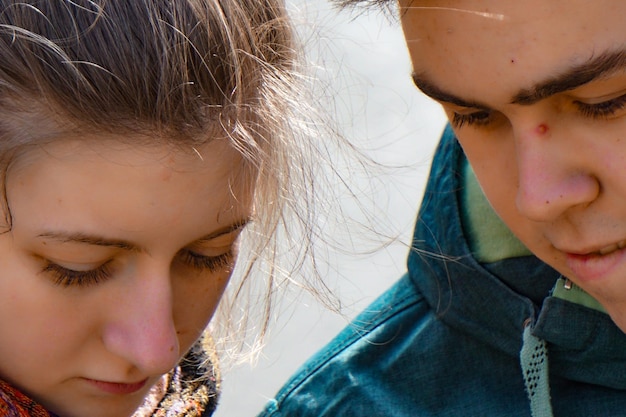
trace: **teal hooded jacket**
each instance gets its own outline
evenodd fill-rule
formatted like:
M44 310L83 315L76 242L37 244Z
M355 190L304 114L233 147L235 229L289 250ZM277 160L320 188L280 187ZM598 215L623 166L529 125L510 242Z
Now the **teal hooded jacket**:
M259 415L263 417L367 417L477 416L528 417L626 416L626 336L596 302L530 253L479 261L472 250L464 218L468 216L461 207L465 190L464 171L467 163L451 129L447 127L436 152L415 230L412 249L408 258L408 272L328 344L297 371ZM487 218L496 216L486 204L481 213ZM493 248L510 243L489 242Z

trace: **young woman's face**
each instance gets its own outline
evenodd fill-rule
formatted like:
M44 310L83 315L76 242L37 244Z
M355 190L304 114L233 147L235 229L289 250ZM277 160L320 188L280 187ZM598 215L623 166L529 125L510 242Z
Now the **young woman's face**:
M105 416L118 417L131 414L161 375L171 370L204 330L227 283L234 261L238 234L251 215L251 196L245 180L235 175L241 162L226 140L216 140L185 152L157 146L145 149L104 136L87 142L69 140L51 144L22 155L8 171L7 194L13 228L0 237L0 377L19 387L54 412L64 417Z
M402 0L404 29L414 66L416 85L443 104L484 191L496 211L521 240L538 256L588 291L604 305L620 328L626 332L626 114L626 2L610 0L488 0L479 2Z

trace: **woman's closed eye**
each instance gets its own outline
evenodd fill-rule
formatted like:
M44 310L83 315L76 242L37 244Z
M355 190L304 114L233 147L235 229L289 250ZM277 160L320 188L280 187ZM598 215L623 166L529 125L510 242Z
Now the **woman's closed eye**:
M232 265L234 260L234 253L233 248L229 248L226 252L216 256L206 256L186 249L179 253L181 261L186 265L194 269L201 271L206 270L210 272L217 272Z
M62 265L56 262L47 260L41 271L51 277L54 284L63 287L85 287L97 285L113 277L113 273L111 265L112 260L107 261L96 267L88 269L80 269ZM215 256L209 256L200 254L187 249L183 250L177 254L177 260L186 266L199 271L217 272L232 266L234 259L234 253L233 248L229 248L225 252Z
M51 261L47 261L42 271L52 277L54 284L63 287L69 287L74 286L81 287L85 287L98 284L112 277L110 261L104 263L95 268L84 270L71 269L60 265Z

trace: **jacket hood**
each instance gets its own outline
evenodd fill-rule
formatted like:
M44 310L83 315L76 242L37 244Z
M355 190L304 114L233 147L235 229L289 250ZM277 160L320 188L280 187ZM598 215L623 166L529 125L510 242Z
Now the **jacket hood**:
M443 322L513 356L519 356L523 341L524 328L530 323L533 335L547 343L551 374L556 374L572 380L626 390L626 335L615 325L607 314L553 295L552 289L561 275L533 255L503 259L484 264L479 263L471 253L462 223L460 190L463 186L463 168L465 157L449 125L436 153L416 226L413 242L413 250L408 259L409 277Z

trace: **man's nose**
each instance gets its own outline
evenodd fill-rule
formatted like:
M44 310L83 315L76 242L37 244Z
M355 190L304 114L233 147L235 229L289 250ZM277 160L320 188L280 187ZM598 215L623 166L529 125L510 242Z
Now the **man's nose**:
M540 123L515 133L518 180L518 188L516 196L516 203L519 213L531 220L542 222L554 220L571 208L591 203L597 198L600 188L598 181L589 171L588 166L580 164L581 159L580 150L575 149L576 142L562 136L567 134L542 123Z

